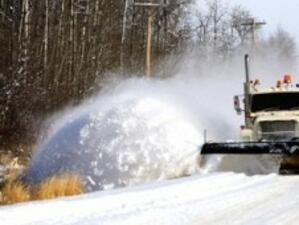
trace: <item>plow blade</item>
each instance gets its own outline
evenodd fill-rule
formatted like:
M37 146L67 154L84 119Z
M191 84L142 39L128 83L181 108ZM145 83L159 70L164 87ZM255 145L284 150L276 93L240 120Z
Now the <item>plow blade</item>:
M257 154L261 154L284 155L299 155L299 141L267 141L263 142L241 142L219 143L205 143L201 150L201 155L216 154L250 154L248 155Z

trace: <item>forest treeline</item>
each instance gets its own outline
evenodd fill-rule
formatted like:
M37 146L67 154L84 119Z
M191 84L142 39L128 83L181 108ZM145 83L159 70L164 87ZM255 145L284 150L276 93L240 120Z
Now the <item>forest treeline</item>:
M38 127L41 121L53 112L70 103L76 104L96 91L101 88L104 79L112 73L122 77L128 77L134 74L142 76L144 72L145 56L147 43L148 17L152 14L152 52L154 74L166 76L176 63L176 59L183 55L188 46L192 46L199 60L207 60L214 57L221 61L226 60L243 49L252 48L252 27L242 25L253 17L249 11L239 6L228 6L224 0L153 0L143 1L155 5L155 7L141 6L135 3L142 1L128 0L0 0L0 123L1 133L12 132L21 136L28 134L33 135L32 128ZM275 56L293 65L296 53L296 44L292 37L282 29L278 29L271 37L257 39L260 52L266 51L269 47L276 48Z

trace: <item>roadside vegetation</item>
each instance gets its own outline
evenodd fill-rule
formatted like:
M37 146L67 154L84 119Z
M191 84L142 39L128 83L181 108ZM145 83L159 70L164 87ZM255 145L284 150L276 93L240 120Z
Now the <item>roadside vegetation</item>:
M78 176L69 174L59 175L49 178L45 180L39 184L32 186L27 185L18 177L11 178L15 175L13 173L9 179L3 182L0 188L0 205L14 204L17 203L29 201L44 200L56 198L61 197L78 195L83 193L83 187Z

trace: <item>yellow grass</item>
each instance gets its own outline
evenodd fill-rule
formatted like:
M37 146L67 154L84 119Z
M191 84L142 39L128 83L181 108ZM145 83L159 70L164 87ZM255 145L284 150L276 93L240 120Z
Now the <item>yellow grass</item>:
M78 195L83 193L83 188L80 181L79 177L75 175L62 175L58 176L50 177L40 184L36 186L28 187L26 186L16 179L14 180L7 180L3 186L0 190L0 204L11 204L33 200L42 200L55 198L59 197L68 196Z
M1 194L1 204L10 204L22 202L27 201L30 199L30 192L28 188L24 185L21 183L17 181L10 181L6 183L2 189Z
M32 198L36 200L50 199L65 196L69 196L78 195L83 193L83 189L78 176L72 175L60 175L62 176L57 176L51 177L49 178L33 189Z

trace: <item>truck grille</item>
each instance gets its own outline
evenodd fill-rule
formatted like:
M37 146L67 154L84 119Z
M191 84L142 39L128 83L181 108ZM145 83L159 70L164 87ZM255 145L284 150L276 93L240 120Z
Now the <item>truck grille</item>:
M295 134L296 122L294 121L263 121L265 122L261 122L260 125L261 130L260 136L262 139L271 140L289 140L294 137L295 137L296 133Z

